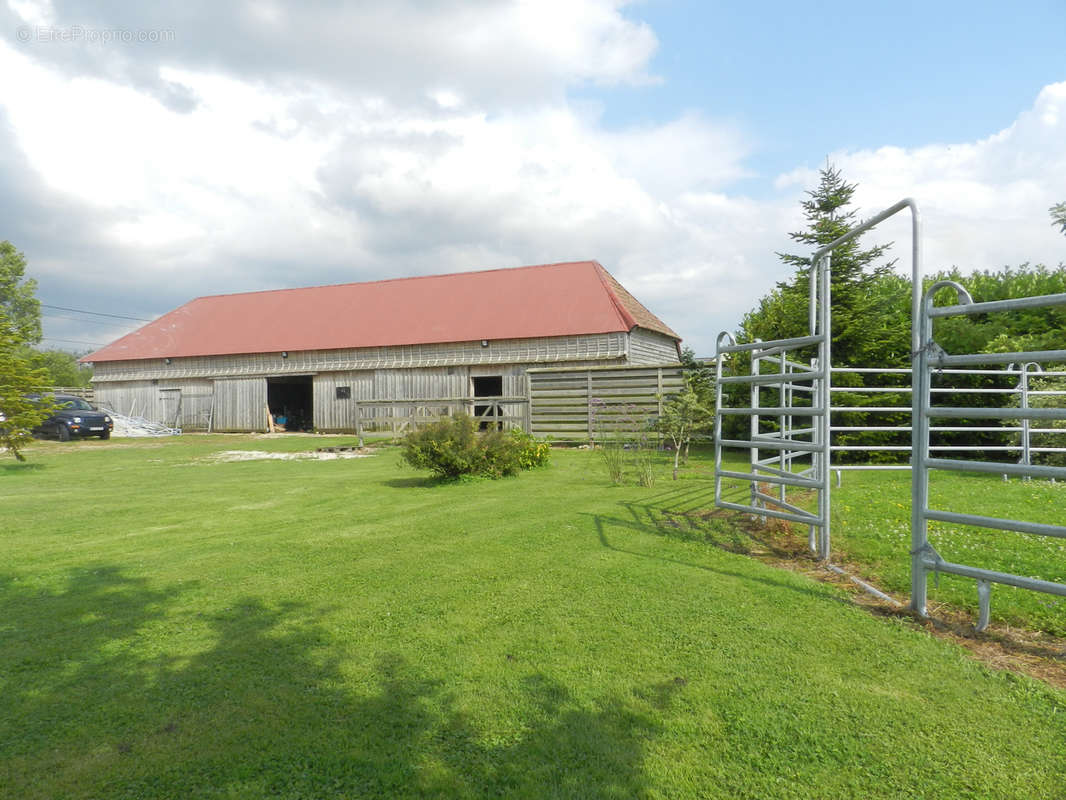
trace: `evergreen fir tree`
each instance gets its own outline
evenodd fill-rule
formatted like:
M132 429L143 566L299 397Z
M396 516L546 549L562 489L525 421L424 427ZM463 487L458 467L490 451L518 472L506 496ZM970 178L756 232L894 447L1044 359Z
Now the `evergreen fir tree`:
M895 260L878 264L891 245L880 245L863 249L858 237L834 249L831 259L831 304L833 361L839 364L865 366L875 358L882 367L885 351L894 351L901 363L906 363L909 335L906 321L887 318L888 299L882 296L886 283L878 279L891 272ZM776 290L761 300L759 306L746 316L742 325L745 338L775 339L806 335L808 331L808 306L811 253L837 239L859 224L856 210L849 208L857 185L845 182L839 171L828 164L822 171L819 186L801 203L809 228L788 234L792 240L809 248L806 255L778 253L780 260L797 268L793 279L777 284Z

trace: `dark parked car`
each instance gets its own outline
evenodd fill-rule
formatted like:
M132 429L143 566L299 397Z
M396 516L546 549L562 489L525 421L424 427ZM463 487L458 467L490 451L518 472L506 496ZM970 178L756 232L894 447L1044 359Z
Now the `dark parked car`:
M113 428L113 422L110 416L96 409L85 400L77 396L56 394L53 399L57 410L32 431L36 435L53 435L62 441L69 441L72 437L91 436L98 436L102 439L109 439Z

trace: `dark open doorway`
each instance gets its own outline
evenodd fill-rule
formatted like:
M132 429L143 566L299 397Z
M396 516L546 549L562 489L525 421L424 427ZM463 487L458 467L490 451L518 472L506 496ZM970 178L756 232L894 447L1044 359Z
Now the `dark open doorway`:
M267 378L267 403L277 425L288 431L312 431L314 426L313 413L313 380L311 375Z
M479 404L475 403L474 408L475 417L479 422L479 430L502 429L502 410L499 404L495 403ZM498 376L480 376L472 378L473 386L473 394L475 398L488 397L500 397L503 393L503 377Z

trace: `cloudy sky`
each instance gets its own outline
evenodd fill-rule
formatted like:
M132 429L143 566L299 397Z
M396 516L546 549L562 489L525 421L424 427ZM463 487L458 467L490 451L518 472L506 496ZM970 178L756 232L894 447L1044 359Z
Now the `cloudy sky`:
M201 295L596 258L702 355L786 272L774 252L792 249L786 233L802 226L798 205L828 159L859 185L856 204L865 216L912 195L923 209L928 270L957 265L965 270L1066 261L1066 239L1051 226L1047 208L1066 198L1066 20L1064 0L997 2L791 3L576 0L401 0L370 2L94 3L81 0L9 0L0 9L0 234L25 252L45 309L45 346L85 351L127 332L140 323L63 308L149 320ZM907 228L896 225L878 235L908 254Z

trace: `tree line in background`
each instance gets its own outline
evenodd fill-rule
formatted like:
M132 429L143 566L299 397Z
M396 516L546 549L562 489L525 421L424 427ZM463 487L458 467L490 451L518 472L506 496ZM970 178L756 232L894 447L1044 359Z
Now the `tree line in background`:
M860 236L832 251L832 361L850 367L909 367L911 362L911 280L894 272L895 260L885 260L890 244L863 249ZM1062 349L1066 334L1066 309L1062 306L939 319L934 328L935 341L948 352L965 353ZM743 318L737 341L781 339L808 335L810 256L780 253L781 260L795 267L794 276L780 283ZM981 302L1066 292L1066 263L1053 268L1027 264L963 274L957 267L924 277L923 291L939 280L952 280L966 287L976 302ZM828 166L822 170L819 184L802 204L808 228L789 237L813 251L837 239L857 225L856 212L849 208L856 186L843 180L840 171ZM899 415L879 412L842 412L834 415L834 424L848 426L909 425L909 416L904 408ZM834 393L834 404L844 406L909 406L909 394L899 393ZM834 386L861 388L910 386L909 375L872 375L836 373ZM934 386L1007 389L1017 386L1017 376L951 376L951 382L934 376ZM942 394L937 402L960 407L1016 403L1016 394ZM978 432L942 433L938 444L1003 445L1004 433ZM834 440L840 444L907 444L906 437L886 432L846 432ZM722 421L728 435L743 439L748 420L732 416ZM1050 207L1052 222L1066 233L1066 202ZM746 405L747 386L730 392L730 405ZM956 302L950 288L937 295L942 303ZM1034 387L1058 386L1053 381L1036 379ZM775 405L774 391L766 391L765 405ZM854 454L855 459L869 459L869 454ZM883 454L879 460L892 460L891 454ZM813 349L799 358L814 357Z

